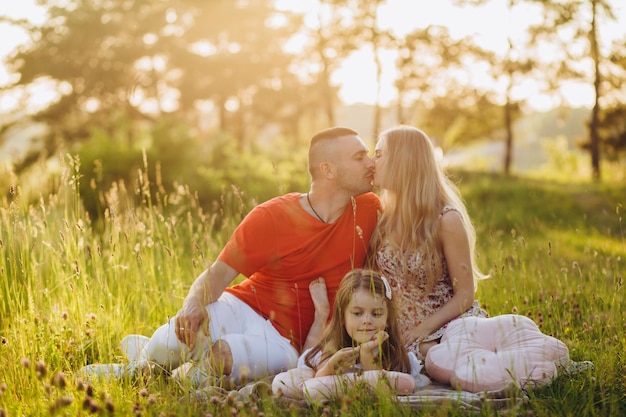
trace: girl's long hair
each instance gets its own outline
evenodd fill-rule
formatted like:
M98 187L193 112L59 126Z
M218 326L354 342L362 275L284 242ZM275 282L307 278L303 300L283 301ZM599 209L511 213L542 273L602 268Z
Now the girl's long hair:
M381 198L383 210L370 242L370 262L375 265L375 253L385 239L392 247L409 256L420 250L424 256L423 263L428 278L427 285L430 290L441 276L443 268L443 256L439 234L439 218L445 206L450 206L456 209L460 215L469 240L473 274L475 286L478 280L488 277L478 269L475 260L476 234L458 189L444 173L437 161L432 143L426 134L415 127L405 125L388 129L380 134L380 138L386 137L385 162L382 173ZM407 270L407 259L403 259L403 275Z
M335 303L330 324L326 327L320 342L314 346L305 357L305 362L310 368L317 369L314 359L317 354L321 352L321 363L331 356L338 350L345 347L358 346L348 334L345 327L345 313L354 293L360 290L365 290L385 300L388 313L386 331L390 337L380 345L379 357L383 369L410 373L410 364L407 352L404 346L398 324L396 311L392 300L386 296L386 287L379 273L368 269L354 269L347 273L342 280L335 299Z

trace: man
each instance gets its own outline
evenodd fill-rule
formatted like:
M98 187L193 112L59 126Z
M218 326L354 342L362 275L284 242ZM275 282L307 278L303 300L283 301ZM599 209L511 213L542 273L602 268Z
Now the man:
M304 194L292 193L277 197L255 207L239 225L214 263L195 279L179 313L155 332L143 349L140 357L171 369L176 368L191 359L203 362L211 375L227 375L235 382L267 376L294 367L312 324L315 310L309 291L309 284L320 277L324 278L331 306L341 279L351 268L363 266L369 240L376 223L380 203L377 196L371 193L374 167L365 144L353 129L335 127L321 131L312 137L309 150L310 191ZM240 284L229 286L240 273L247 278Z

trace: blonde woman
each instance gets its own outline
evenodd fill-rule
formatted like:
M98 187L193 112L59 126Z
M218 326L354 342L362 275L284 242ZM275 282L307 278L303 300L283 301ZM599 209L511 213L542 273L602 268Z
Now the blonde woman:
M477 280L487 277L477 269L475 261L475 231L458 190L444 173L437 160L431 140L424 132L414 127L404 125L389 129L381 133L376 146L374 160L376 168L374 186L379 188L383 211L370 242L370 252L376 267L389 279L399 314L399 322L407 350L421 359L425 358L428 349L439 341L448 323L457 317L470 315L486 317L487 313L481 309L475 297Z

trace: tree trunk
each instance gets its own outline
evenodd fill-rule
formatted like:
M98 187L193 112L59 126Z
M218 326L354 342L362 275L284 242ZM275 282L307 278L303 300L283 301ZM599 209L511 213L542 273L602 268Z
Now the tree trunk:
M506 102L504 108L504 118L506 137L504 165L504 173L507 177L511 174L511 170L513 155L513 144L514 140L513 125L513 105L511 97L511 93L514 83L514 73L513 66L510 60L512 53L512 44L509 39L509 48L507 58L507 63L506 70L508 77L508 83L506 91Z
M321 86L323 90L323 104L328 126L335 126L334 103L334 99L330 83L330 66L328 57L325 54L325 48L326 40L322 31L321 24L318 33L318 45L317 43L319 57L322 64L321 81Z
M374 57L376 69L376 101L374 111L374 118L373 131L372 133L374 137L377 137L380 132L381 128L381 117L380 94L381 89L382 69L382 64L379 56L378 55L378 49L376 35L373 38L373 47Z
M217 97L215 107L218 112L218 119L219 127L220 131L226 131L227 127L226 113L225 104L225 100L221 97Z
M591 120L589 125L590 133L590 149L592 168L592 179L595 181L601 181L600 160L600 149L598 129L599 125L599 120L600 104L599 104L601 77L599 66L598 34L597 31L597 0L592 0L592 13L591 32L589 37L591 44L591 52L594 65L594 88L595 98L591 116Z
M504 175L509 176L511 171L513 148L513 139L512 116L512 107L509 99L507 96L507 101L504 107L504 113L506 136L505 146L504 167Z
M397 123L401 125L406 123L405 122L404 116L403 101L403 93L404 92L399 89L398 90L398 102L396 112L396 117Z

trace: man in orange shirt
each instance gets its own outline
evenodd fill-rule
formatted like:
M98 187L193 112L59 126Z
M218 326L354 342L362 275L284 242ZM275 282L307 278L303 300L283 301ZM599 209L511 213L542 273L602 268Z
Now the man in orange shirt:
M227 375L235 383L274 374L294 367L313 323L315 310L309 289L310 283L323 276L331 306L342 277L351 269L363 267L370 237L376 224L380 203L377 196L371 192L374 166L364 142L353 129L335 127L321 131L312 137L309 150L310 191L306 193L290 193L270 200L255 207L239 225L214 263L196 278L177 315L157 330L141 350L138 359L144 362L154 362L173 370L191 359L205 365L211 376ZM240 273L247 278L240 284L229 286Z

